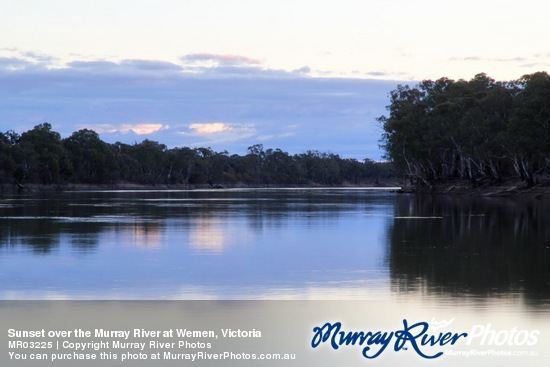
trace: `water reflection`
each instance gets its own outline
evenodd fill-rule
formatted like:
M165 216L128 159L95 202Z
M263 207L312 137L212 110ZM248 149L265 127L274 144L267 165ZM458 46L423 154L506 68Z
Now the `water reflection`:
M191 249L209 254L219 254L223 252L229 241L227 237L229 234L227 230L225 230L220 222L207 217L208 218L198 218L193 224L194 229L189 236L189 245Z
M392 193L363 190L240 190L152 192L105 192L42 194L2 198L0 209L0 298L9 297L113 298L280 299L373 299L397 297L401 301L414 298L452 302L467 298L484 302L512 299L543 307L550 303L550 230L549 203L544 201L520 201L482 198L474 199L446 197L398 195Z
M131 231L134 233L128 234L123 234L123 237L127 238L131 238L135 241L132 243L126 243L126 245L134 246L142 248L154 249L161 248L163 240L162 234L164 229L159 224L154 222L152 223L138 223L134 225L129 228L122 228L122 231Z
M550 299L550 218L547 214L550 208L548 202L495 199L484 198L470 199L462 197L420 196L399 196L395 203L395 219L388 229L390 271L395 291L404 292L442 293L457 297L471 296L483 298L523 294L528 302L537 302Z

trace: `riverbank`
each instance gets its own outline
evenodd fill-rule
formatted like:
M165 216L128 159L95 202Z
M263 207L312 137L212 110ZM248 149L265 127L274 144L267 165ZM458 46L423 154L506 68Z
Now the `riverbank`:
M419 186L407 185L397 181L364 182L360 184L345 183L333 186L309 185L295 186L273 185L254 185L241 183L228 185L210 185L160 184L150 185L125 182L98 185L90 184L56 184L46 185L42 184L12 185L6 184L0 185L0 194L6 194L75 191L102 191L125 190L193 190L216 189L245 189L310 188L353 188L366 187L389 188L400 187L399 193L431 194L440 195L455 195L489 197L518 197L539 199L545 197L550 197L550 183L542 183L529 188L522 180L510 179L497 184L491 181L481 181L474 187L470 180L455 180L442 183L437 183L430 186L425 185Z
M102 184L98 185L90 184L53 184L49 185L39 184L18 185L12 184L6 184L0 185L0 193L8 194L23 193L42 192L85 191L102 191L125 190L184 190L219 189L243 189L264 188L268 189L285 188L346 188L369 187L386 187L390 188L401 187L400 183L396 181L380 181L376 182L365 182L358 184L344 183L340 185L329 186L313 185L290 186L278 185L254 185L241 183L226 185L210 185L206 184L198 185L174 184L160 184L150 185L125 182L109 184Z
M441 183L437 183L430 186L426 185L417 186L411 185L404 185L400 193L424 193L446 195L459 195L472 196L495 197L516 197L540 199L544 197L550 197L550 183L545 181L534 186L530 187L523 181L516 179L508 179L499 183L489 180L479 182L474 186L470 180L453 180Z

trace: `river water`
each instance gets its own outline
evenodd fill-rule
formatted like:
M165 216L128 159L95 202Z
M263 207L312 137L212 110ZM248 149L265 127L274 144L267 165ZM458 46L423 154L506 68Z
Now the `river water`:
M405 195L386 190L356 189L235 189L231 190L66 192L2 196L0 202L0 299L5 300L165 300L317 300L364 301L386 317L420 317L447 321L456 319L457 325L487 325L504 330L540 330L535 352L540 354L550 338L550 201Z

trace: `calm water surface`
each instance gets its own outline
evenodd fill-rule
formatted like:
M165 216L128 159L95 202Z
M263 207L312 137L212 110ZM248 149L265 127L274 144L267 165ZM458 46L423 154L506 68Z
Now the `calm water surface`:
M550 204L541 200L525 202L504 199L407 196L379 190L346 189L278 190L145 191L89 192L3 196L0 201L0 299L102 299L212 299L371 299L416 296L451 302L467 299L482 303L497 299L518 300L535 308L544 309L550 304Z
M468 330L477 324L500 330L540 330L538 342L526 351L538 354L537 359L478 359L476 366L546 365L550 358L546 347L550 342L550 201L401 195L387 191L360 189L294 189L288 190L136 191L31 194L0 197L0 300L42 299L148 299L339 300L358 301L339 316L374 326L377 320L388 320L382 329L395 327L395 320L452 320L452 331ZM464 365L464 357L447 356L452 365ZM321 319L327 316L332 306L322 302ZM506 349L525 350L525 345Z

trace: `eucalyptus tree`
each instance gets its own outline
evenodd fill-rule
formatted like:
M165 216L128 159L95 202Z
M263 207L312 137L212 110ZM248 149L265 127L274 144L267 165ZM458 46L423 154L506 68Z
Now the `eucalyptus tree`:
M75 132L69 137L63 140L63 144L72 163L73 169L72 181L80 183L108 183L114 181L115 159L115 155L109 144L103 142L95 131L87 129L82 129Z
M44 123L36 126L31 130L24 132L18 140L17 144L20 151L16 158L17 170L17 178L22 182L36 182L48 184L62 182L66 181L72 175L72 167L66 151L62 143L61 137L59 133L52 130L52 125L48 123Z
M515 171L530 184L534 185L534 174L540 172L547 171L550 166L550 76L545 71L524 76L516 82L520 89L514 101L514 112L511 118L509 134L509 152Z
M377 118L384 131L380 145L385 149L387 158L392 161L414 181L421 181L428 185L457 177L470 179L475 185L482 179L501 180L503 176L518 175L530 185L534 184L533 175L549 167L550 147L550 78L545 72L522 77L518 82L498 82L484 74L479 74L469 81L444 78L424 81L413 87L399 85L390 95L389 115Z
M14 179L14 175L16 168L16 163L14 159L13 153L14 145L18 138L17 134L12 131L8 131L5 133L0 133L0 183L11 183Z

